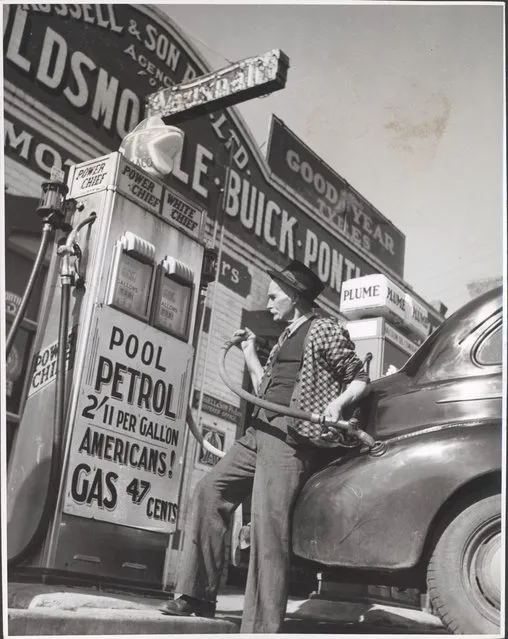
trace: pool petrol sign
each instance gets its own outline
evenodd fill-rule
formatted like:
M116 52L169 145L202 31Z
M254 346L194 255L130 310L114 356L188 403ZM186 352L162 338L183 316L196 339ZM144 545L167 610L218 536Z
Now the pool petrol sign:
M70 514L152 531L167 532L175 525L178 509L178 491L183 451L186 401L193 353L190 344L168 336L161 340L161 332L108 306L98 310L91 340L93 346L88 354L83 373L83 382L77 405L70 447L63 511Z
M54 140L71 152L80 153L79 145L69 142L79 128L91 146L93 140L98 148L117 149L123 136L141 120L146 96L160 89L186 83L210 70L183 39L176 28L148 6L99 5L108 9L89 10L87 5L69 5L64 15L63 5L31 5L30 12L14 5L8 7L5 34L6 117L16 114L10 103L9 88L14 86L31 98L31 102L51 111L63 132L62 140ZM284 264L291 259L298 259L315 269L328 287L323 295L338 307L342 281L380 270L355 252L353 245L331 226L310 216L271 180L265 162L235 114L229 111L219 110L180 124L185 133L184 149L166 183L172 188L207 211L209 219L214 220L227 174L229 178L224 199L225 229L276 263ZM23 132L17 120L10 134L7 155L18 158L23 146L20 140Z

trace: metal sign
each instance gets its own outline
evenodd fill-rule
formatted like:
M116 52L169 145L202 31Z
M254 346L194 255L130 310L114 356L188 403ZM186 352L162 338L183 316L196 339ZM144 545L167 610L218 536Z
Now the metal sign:
M219 450L224 451L225 447L226 434L223 430L203 424L202 431L203 439ZM197 462L206 466L213 466L221 459L200 445L197 452Z
M86 163L81 164L79 168L74 174L70 190L69 197L75 198L97 192L106 188L113 181L114 156L110 154Z
M163 89L147 97L146 117L157 115L163 118L166 123L176 123L237 104L247 100L285 88L289 59L281 50L273 50L262 55L245 59L215 72L208 73L189 82L170 88Z
M252 277L247 266L223 250L221 257L219 275L219 282L236 293L245 298L251 293Z
M417 350L418 346L386 322L385 321L384 327L385 337L394 344L400 347L406 354L411 355Z
M29 397L45 388L56 378L59 343L60 342L56 341L43 348L37 353L34 356L32 373L27 397ZM67 339L65 362L65 370L67 371L73 368L74 362L77 332L75 326L69 333Z
M178 491L183 451L187 388L189 383L192 355L192 346L162 334L155 329L108 307L98 310L90 342L93 346L83 372L82 388L78 402L71 443L65 493L64 512L74 515L152 531L169 532L174 526L178 508Z
M375 274L349 280L343 284L341 295L340 313L351 319L376 316L385 318L420 338L427 337L430 328L429 315L427 310L413 298L411 294L406 293L387 277L381 274Z
M162 184L148 176L145 172L140 170L133 164L127 161L122 158L120 162L117 186L120 192L155 214L160 214L163 191Z
M405 236L371 204L349 186L346 180L339 175L297 137L280 119L272 115L272 119L267 156L267 162L273 173L282 180L309 205L313 208L330 229L339 233L350 244L365 250L399 275L403 275L405 243Z
M162 205L162 217L169 219L171 223L192 236L202 238L204 231L205 214L203 210L187 200L183 198L172 189L166 188L164 194Z
M241 417L241 412L239 408L229 403L212 396L204 392L203 395L202 410L219 418L234 422L237 422ZM193 398L193 407L197 408L199 404L199 391L194 391Z
M349 318L354 319L369 316L382 316L398 324L403 324L406 320L406 293L384 275L379 273L349 280L342 285L340 312Z

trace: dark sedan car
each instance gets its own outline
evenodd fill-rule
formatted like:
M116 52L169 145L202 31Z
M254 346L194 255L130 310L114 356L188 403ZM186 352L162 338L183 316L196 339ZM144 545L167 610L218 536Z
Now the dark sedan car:
M341 457L311 478L299 496L294 512L293 547L296 555L323 565L318 596L330 598L365 597L375 600L383 593L406 605L426 604L454 634L489 634L499 632L501 595L502 425L502 291L496 288L467 304L443 323L396 374L374 381L361 407L361 427L387 447L377 453L360 450Z

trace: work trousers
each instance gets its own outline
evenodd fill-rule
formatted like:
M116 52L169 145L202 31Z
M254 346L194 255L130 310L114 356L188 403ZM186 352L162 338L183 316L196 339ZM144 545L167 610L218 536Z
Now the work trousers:
M318 468L319 450L294 447L286 442L285 417L277 417L269 423L258 419L216 465L198 484L193 497L176 591L183 594L212 602L216 599L223 567L226 535L233 511L252 490L250 558L241 628L241 633L277 633L283 622L287 605L291 542L290 537L290 515L297 495L303 483Z

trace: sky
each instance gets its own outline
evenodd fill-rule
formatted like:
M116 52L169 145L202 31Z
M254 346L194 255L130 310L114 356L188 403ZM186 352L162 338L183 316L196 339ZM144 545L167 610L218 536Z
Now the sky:
M503 8L502 4L391 4L256 4L157 5L175 20L215 70L238 60L279 48L290 57L290 66L286 88L269 96L237 105L261 151L265 155L272 113L282 119L292 131L406 235L405 280L428 301L441 299L451 312L471 298L466 284L477 279L503 275L503 218L505 210Z

